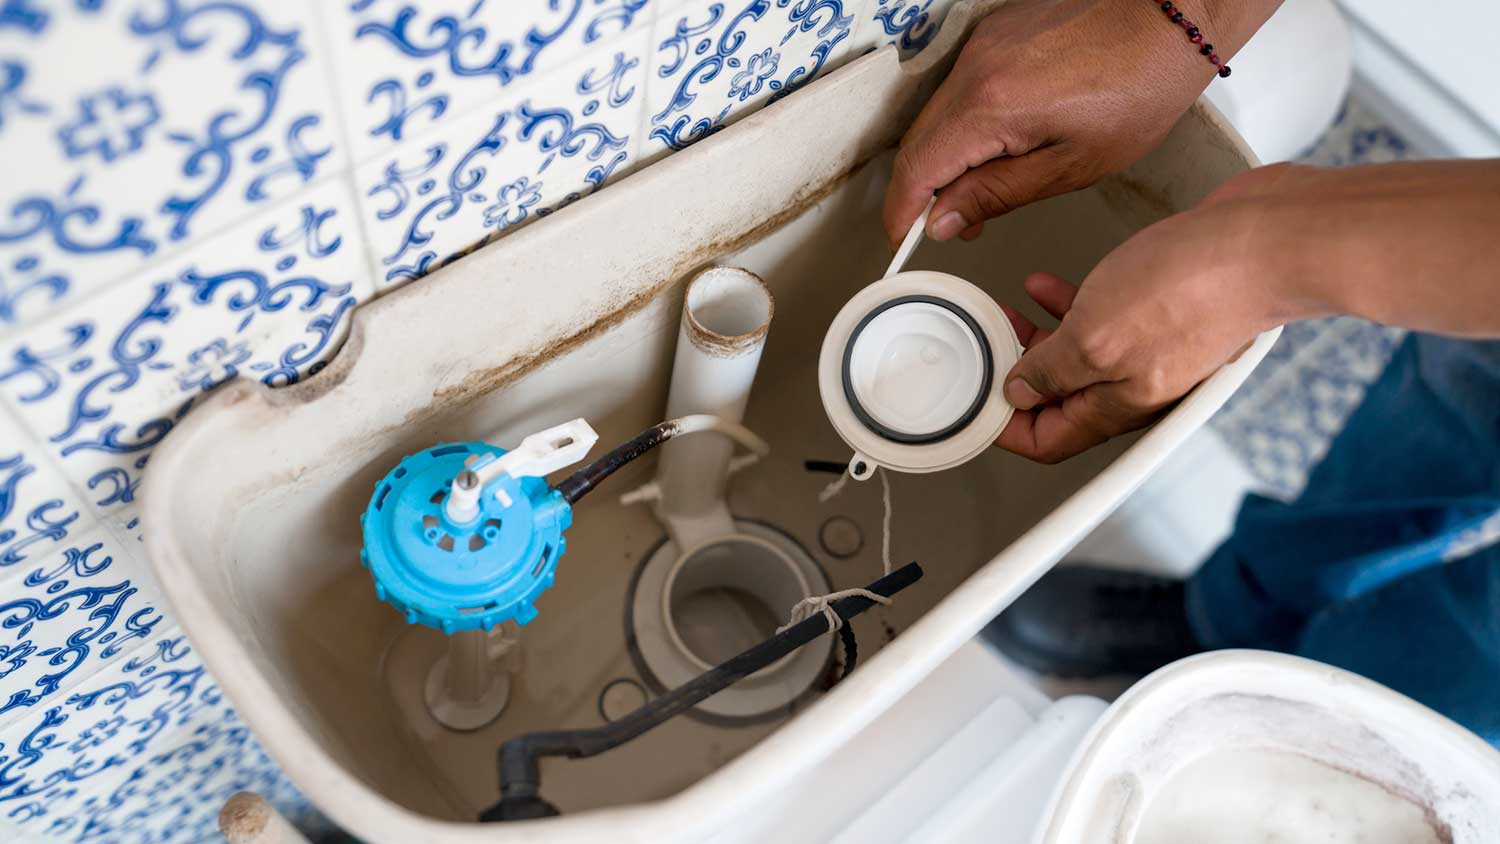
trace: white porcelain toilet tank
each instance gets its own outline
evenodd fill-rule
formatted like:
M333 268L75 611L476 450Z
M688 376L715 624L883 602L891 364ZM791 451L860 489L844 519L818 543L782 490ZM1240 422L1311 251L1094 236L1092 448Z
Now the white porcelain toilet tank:
M1040 466L996 451L944 473L891 476L893 557L920 562L926 575L887 607L856 618L860 666L842 681L834 670L771 716L735 721L683 716L594 759L546 761L544 790L562 817L493 825L475 820L499 796L495 753L503 740L531 731L597 726L611 713L610 690L653 695L626 620L641 565L663 538L649 511L614 500L650 470L646 459L576 508L554 584L535 604L540 614L522 629L511 701L497 721L468 732L441 727L422 706L422 678L445 642L440 631L405 623L360 568L360 517L376 483L405 456L444 442L486 440L508 448L528 433L581 416L611 445L662 419L684 280L712 263L745 267L767 282L776 310L744 424L771 444L771 456L735 475L728 504L735 518L800 545L836 589L865 585L880 574L881 483L855 483L827 504L817 496L832 478L807 466L850 457L820 409L817 381L818 346L835 313L890 260L879 214L893 145L947 65L982 4L960 4L931 48L902 65L892 49L871 54L693 146L360 310L342 353L314 379L279 392L236 382L185 419L152 456L143 512L149 554L180 622L240 713L295 784L333 820L363 840L388 844L518 841L826 841L807 824L843 830L947 741L961 724L913 724L897 738L871 740L870 725L895 717L923 693L959 699L961 685L928 687L934 670L974 674L954 661L977 631L1101 520L1224 402L1268 350L1276 332L1265 334L1148 430L1057 466ZM1205 105L1184 116L1161 148L1123 175L1003 217L974 244L923 246L909 266L968 278L1001 301L1045 320L1021 294L1021 277L1041 268L1078 280L1109 250L1146 225L1190 206L1253 161L1242 141ZM965 699L969 717L1044 719L1045 699L994 710L992 689ZM745 622L766 636L787 607L748 611ZM895 825L861 840L899 840Z

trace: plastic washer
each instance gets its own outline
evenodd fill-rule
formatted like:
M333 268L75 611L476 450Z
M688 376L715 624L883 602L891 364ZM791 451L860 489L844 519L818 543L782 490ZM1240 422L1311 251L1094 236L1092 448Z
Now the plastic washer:
M1010 420L1014 410L1002 396L1003 377L1021 356L1021 345L1007 317L993 298L971 283L952 275L931 271L910 271L891 276L861 290L838 313L826 334L819 358L819 388L826 413L843 440L855 451L855 477L868 477L877 466L912 473L939 471L968 461L988 448Z

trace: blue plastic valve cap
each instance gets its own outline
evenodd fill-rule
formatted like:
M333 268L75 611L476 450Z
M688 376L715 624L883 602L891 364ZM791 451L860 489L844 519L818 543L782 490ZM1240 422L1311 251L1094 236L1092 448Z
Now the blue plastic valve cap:
M364 547L360 559L373 575L377 597L395 606L410 623L423 623L450 634L459 630L488 629L510 619L524 626L538 615L534 602L553 583L556 564L566 548L562 533L571 523L571 507L540 478L501 476L484 488L478 517L462 526L447 520L444 506L453 478L467 468L498 458L506 451L483 442L463 444L443 444L407 457L378 483L362 519ZM508 506L495 493L497 487L506 494Z

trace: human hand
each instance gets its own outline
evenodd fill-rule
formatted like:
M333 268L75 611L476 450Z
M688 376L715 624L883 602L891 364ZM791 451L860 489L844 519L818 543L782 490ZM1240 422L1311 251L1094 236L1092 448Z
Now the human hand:
M1143 230L1108 254L1078 287L1051 273L1034 273L1025 280L1025 291L1042 309L1062 321L1054 331L1038 327L1012 308L1005 308L1026 351L1006 377L1003 391L1017 410L995 445L1038 462L1054 463L1077 454L1112 437L1145 426L1265 330L1313 311L1282 283L1283 276L1266 260L1285 245L1277 242L1283 227L1267 220L1284 218L1288 202L1307 202L1305 188L1286 188L1301 168L1278 166L1250 172L1228 183L1193 210L1170 217Z
M904 136L885 201L884 224L894 248L936 191L939 195L928 222L927 237L941 241L958 235L971 240L980 234L984 222L1032 201L1087 187L1102 176L1123 170L1158 145L1215 74L1212 66L1166 21L1156 4L1142 0L1011 0L979 23L950 73ZM1206 33L1217 30L1213 3L1194 15ZM1232 36L1227 32L1222 54L1228 55Z

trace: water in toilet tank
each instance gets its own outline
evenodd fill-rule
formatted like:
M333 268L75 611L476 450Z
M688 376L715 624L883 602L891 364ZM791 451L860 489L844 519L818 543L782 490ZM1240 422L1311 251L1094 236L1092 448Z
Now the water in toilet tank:
M1271 750L1226 749L1206 755L1174 774L1147 807L1132 844L1360 844L1450 844L1452 835L1426 808L1380 784L1299 755Z

